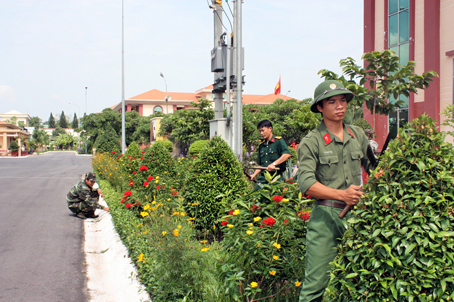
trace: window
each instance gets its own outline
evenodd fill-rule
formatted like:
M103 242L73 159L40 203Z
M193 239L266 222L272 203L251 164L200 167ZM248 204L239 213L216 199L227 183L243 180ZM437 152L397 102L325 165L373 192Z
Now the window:
M159 106L155 106L154 109L153 113L161 112L162 114L162 107L158 105Z
M410 25L409 18L409 0L389 0L389 11L388 25L389 30L388 37L388 48L396 54L400 59L400 65L405 66L409 60L409 29ZM398 98L406 103L395 112L389 115L389 130L392 138L396 137L398 133L398 129L404 126L408 121L408 112L409 102L408 98L402 95ZM395 98L391 97L389 101L392 102L396 102Z

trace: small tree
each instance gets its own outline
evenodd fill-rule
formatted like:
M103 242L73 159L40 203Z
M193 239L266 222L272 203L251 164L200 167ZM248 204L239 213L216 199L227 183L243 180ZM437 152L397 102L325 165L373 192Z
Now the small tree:
M77 129L79 126L79 121L75 112L74 115L72 123L72 127L73 129Z
M98 153L101 153L105 152L110 153L113 151L118 152L121 150L120 140L117 134L110 124L111 123L107 123L106 128L101 135L99 135L95 142L92 148L96 148Z
M370 110L373 116L373 128L375 132L375 114L387 115L393 112L405 103L399 98L403 96L409 97L411 93L417 93L417 89L426 89L434 76L438 76L436 72L430 71L421 75L417 75L414 71L416 65L414 61L410 61L403 67L399 62L400 58L388 49L383 51L374 51L370 53L365 53L361 58L366 61L366 67L359 66L353 58L349 57L340 61L340 66L342 67L343 75L339 76L333 72L326 69L322 69L317 73L327 80L333 79L342 82L346 88L353 92L355 97L349 106L355 106L362 107L364 102L369 110ZM397 102L388 102L391 97L395 98Z
M18 124L17 123L17 118L16 116L12 116L10 119L6 120L8 122L14 125Z
M62 127L58 126L52 131L52 136L56 138L57 137L62 134L66 134L66 132Z
M37 116L35 117L31 117L29 122L29 126L31 127L38 128L41 126L42 120Z
M61 113L58 125L62 128L69 128L69 124L66 116L63 110L62 113Z
M7 148L13 152L17 152L19 150L19 146L17 142L15 140L11 142L9 148Z
M49 128L56 128L56 122L54 117L52 113L51 113L49 118L48 123Z

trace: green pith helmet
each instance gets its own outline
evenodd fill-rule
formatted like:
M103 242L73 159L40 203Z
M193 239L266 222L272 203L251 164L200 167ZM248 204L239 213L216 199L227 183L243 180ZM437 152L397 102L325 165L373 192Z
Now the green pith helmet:
M320 113L316 105L321 102L325 99L332 97L332 96L344 94L348 102L353 98L354 94L350 91L344 87L344 86L341 82L334 80L326 80L317 86L314 93L314 102L311 106L311 111L315 113Z

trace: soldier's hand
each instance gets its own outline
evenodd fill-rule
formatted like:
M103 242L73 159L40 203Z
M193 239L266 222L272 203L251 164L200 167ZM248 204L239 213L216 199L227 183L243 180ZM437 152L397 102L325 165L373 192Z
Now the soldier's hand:
M358 186L352 185L350 187L343 191L343 201L348 205L356 205L361 197L363 193L362 190L362 186Z
M103 210L109 212L110 212L110 208L108 207L104 207Z
M250 180L252 181L254 178L254 176L252 175L247 175Z
M267 167L267 171L269 171L270 172L275 170L276 168L276 167L273 163L268 166Z
M102 192L98 187L97 191L99 195L99 196L103 196L102 193Z

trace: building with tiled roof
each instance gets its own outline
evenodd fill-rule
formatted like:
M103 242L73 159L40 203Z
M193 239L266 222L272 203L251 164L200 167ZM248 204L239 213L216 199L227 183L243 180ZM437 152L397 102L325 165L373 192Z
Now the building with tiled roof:
M143 93L125 100L125 108L127 112L133 110L138 112L140 116L148 116L156 112L171 113L183 109L197 109L189 103L196 102L200 99L207 99L213 102L214 96L212 92L213 85L208 86L195 91L195 93L171 92L165 92L155 89ZM286 100L295 98L280 94L276 95L274 93L266 95L253 95L243 94L243 104L247 105L248 104L265 105L274 103L278 99L282 99ZM116 105L111 107L114 111L121 112L122 103ZM165 101L166 96L169 97L168 102Z

